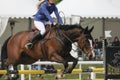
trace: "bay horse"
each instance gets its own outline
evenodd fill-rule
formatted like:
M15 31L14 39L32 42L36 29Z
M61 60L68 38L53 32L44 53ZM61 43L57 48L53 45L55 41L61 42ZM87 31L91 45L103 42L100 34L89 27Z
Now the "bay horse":
M74 68L77 64L77 62L78 60L70 55L70 52L72 47L72 43L77 42L79 46L79 47L82 51L88 55L88 57L92 57L93 53L93 48L90 43L89 40L93 40L91 33L93 29L93 27L90 29L87 28L89 27L84 28L78 25L61 25L57 26L54 26L50 28L50 29L44 37L44 39L40 41L36 41L35 44L32 49L28 50L30 49L25 48L25 44L33 37L36 32L37 31L22 31L15 34L9 37L5 42L2 47L1 54L1 69L5 69L8 71L7 75L9 75L9 65L13 65L15 71L16 69L17 71L17 65L22 64L31 64L39 60L39 59L42 61L52 61L56 62L61 63L64 65L64 69L63 73L71 73ZM68 62L69 62L72 61L73 63L71 67L69 67ZM18 77L18 73L16 73L17 76L12 80L16 80ZM9 80L9 76L8 79Z

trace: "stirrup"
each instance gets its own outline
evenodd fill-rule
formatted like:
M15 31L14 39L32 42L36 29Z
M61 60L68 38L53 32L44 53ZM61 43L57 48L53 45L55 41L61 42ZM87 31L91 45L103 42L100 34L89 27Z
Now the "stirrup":
M31 49L33 47L33 43L28 43L24 46L28 49Z

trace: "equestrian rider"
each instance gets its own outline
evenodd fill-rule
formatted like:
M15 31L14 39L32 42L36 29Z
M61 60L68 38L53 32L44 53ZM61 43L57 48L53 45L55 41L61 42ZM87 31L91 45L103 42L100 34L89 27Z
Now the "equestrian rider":
M45 24L49 24L47 23L52 24L54 24L55 26L56 23L52 17L49 15L53 14L51 13L54 12L57 18L59 24L63 24L61 17L59 15L58 10L55 4L54 5L54 0L43 0L41 4L41 2L39 2L37 8L38 6L38 9L34 16L34 23L37 29L40 30L33 36L34 37L30 40L31 41L24 46L28 49L31 49L32 48L35 41L38 40L38 37L40 41L41 40L43 39L43 35L46 31L45 28Z

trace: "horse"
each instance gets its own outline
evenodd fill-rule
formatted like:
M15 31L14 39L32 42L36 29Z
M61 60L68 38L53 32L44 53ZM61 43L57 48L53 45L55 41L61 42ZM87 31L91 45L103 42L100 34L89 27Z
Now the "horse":
M17 71L17 66L20 64L31 64L39 60L39 59L42 61L52 61L60 63L62 63L64 66L63 74L66 73L71 73L74 68L77 64L77 62L78 60L70 55L70 52L72 47L72 43L76 42L78 43L78 47L85 53L89 56L87 57L92 57L93 55L93 48L90 43L89 40L93 40L91 33L94 27L93 27L90 29L87 28L89 27L84 28L79 25L61 25L57 26L52 26L49 31L48 31L44 37L44 39L40 41L39 40L35 42L35 44L31 50L30 48L30 50L25 47L25 44L33 37L36 32L37 31L22 31L15 34L9 37L4 43L2 47L1 54L1 69L6 69L7 71L7 75L8 79L7 80L11 79L8 77L9 73L9 66L12 65L15 71L16 69ZM72 62L70 61L74 62L73 63L71 67L69 67L68 62ZM18 77L18 73L16 73L16 76L12 79L16 80Z

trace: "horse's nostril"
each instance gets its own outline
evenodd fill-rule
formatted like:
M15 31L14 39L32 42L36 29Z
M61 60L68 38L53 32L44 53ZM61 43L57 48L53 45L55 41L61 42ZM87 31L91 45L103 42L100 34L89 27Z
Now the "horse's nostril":
M92 57L92 55L89 56Z
M92 55L90 55L89 58L89 60L92 60Z

